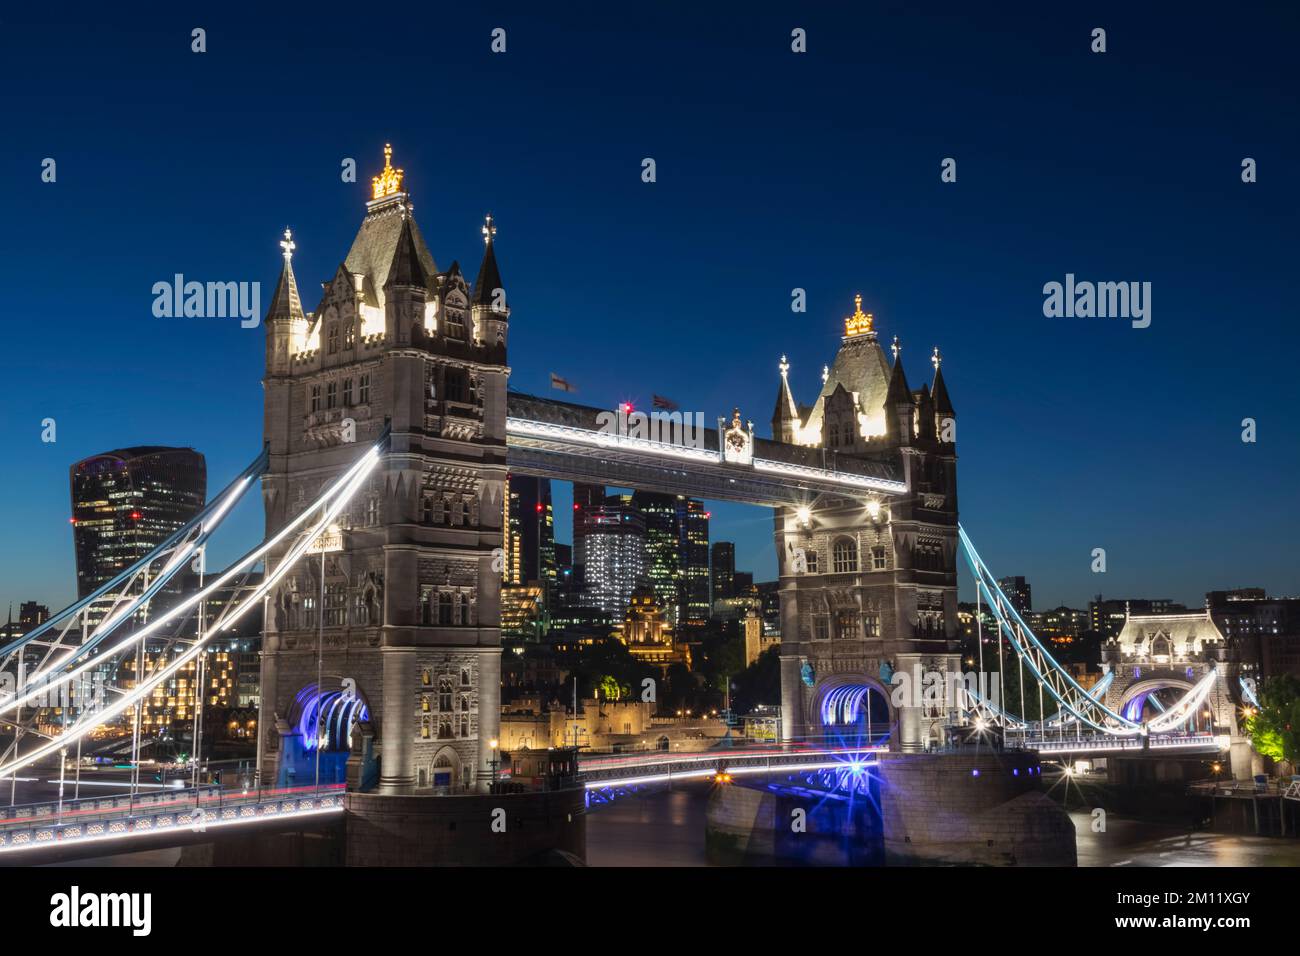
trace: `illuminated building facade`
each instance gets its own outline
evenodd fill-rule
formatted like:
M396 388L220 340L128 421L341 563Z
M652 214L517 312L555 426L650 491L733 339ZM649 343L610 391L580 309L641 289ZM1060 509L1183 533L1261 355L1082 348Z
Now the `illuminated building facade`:
M707 624L711 613L710 590L709 512L705 510L703 502L694 498L677 496L677 509L679 576L679 587L682 605L681 626L688 628L700 628Z
M266 320L265 431L271 462L263 481L267 534L278 531L390 429L389 452L339 518L337 546L299 562L272 594L265 629L261 680L265 711L286 715L334 692L345 678L355 681L359 701L359 731L336 742L352 749L346 768L350 785L374 778L381 795L487 786L500 712L500 592L502 569L493 552L504 547L508 306L495 252L496 226L489 215L482 228L482 258L472 286L457 262L438 267L417 224L410 192L386 148L384 170L372 180L371 197L351 247L312 312L304 312L292 266L293 239L285 235L281 275ZM264 781L296 761L310 741L265 728L260 741ZM318 620L323 629L325 687L316 688ZM291 544L287 540L269 554L268 567L275 567ZM315 607L323 583L324 608Z
M1022 616L1032 611L1032 596L1031 587L1024 576L1010 576L999 579L998 584L1013 606Z
M638 490L632 496L632 502L644 519L646 527L645 572L670 626L677 626L682 619L683 605L680 583L681 577L680 567L677 496Z
M647 582L634 589L624 614L622 628L615 634L627 647L632 656L640 661L665 667L680 662L689 668L691 664L689 646L675 644L673 630L655 591Z
M503 572L503 583L507 585L526 585L536 583L541 587L547 604L556 584L557 572L554 533L554 520L549 479L512 474L507 480L507 524L506 563Z
M584 578L581 600L584 605L597 608L619 620L627 607L634 589L646 573L646 522L639 510L630 503L606 504L575 513L575 523L581 519L582 531L578 538L576 560L582 566Z
M116 450L86 458L70 467L70 482L78 596L84 597L144 556L191 519L204 507L206 496L206 467L203 455L190 448L143 446Z

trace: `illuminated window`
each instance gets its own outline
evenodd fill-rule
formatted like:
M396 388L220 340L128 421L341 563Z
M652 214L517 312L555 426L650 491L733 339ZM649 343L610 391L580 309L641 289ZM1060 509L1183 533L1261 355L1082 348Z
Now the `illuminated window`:
M835 638L841 640L857 639L861 636L857 612L851 611L840 611L836 613L835 624Z
M836 541L833 547L833 569L835 573L849 573L858 571L858 558L856 544L848 539L843 538Z

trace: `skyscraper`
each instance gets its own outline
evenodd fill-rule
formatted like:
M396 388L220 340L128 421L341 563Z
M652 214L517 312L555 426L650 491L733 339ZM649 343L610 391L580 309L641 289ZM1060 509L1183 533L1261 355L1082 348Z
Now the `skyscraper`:
M204 506L206 494L206 470L204 457L193 449L156 446L144 446L116 450L86 458L70 467L70 481L78 595L84 597L145 555L196 515Z
M998 582L999 586L1009 599L1016 610L1023 615L1032 611L1032 600L1031 587L1024 576L1010 576L1001 578Z
M556 579L556 554L554 536L554 522L549 479L520 475L510 475L507 480L507 499L508 543L503 579L506 584L523 585L536 582L547 595L554 587Z
M735 592L735 545L731 542L720 541L713 544L711 550L712 602L732 597Z
M700 500L678 495L677 507L680 584L683 605L682 622L688 627L698 627L706 624L710 616L709 520L711 516Z
M645 574L645 549L646 527L645 520L638 510L630 504L613 503L585 509L581 513L581 532L576 545L578 564L582 565L584 577L583 605L596 607L618 619L622 618L637 584Z
M683 607L679 584L680 572L677 496L638 490L632 495L632 501L644 519L646 526L646 575L670 627L677 627L682 619Z

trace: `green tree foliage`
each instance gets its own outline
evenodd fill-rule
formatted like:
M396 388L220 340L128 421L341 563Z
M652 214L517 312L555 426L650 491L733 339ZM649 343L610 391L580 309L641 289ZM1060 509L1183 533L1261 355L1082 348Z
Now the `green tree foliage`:
M1245 720L1245 727L1253 742L1254 749L1262 755L1277 760L1284 760L1294 764L1300 762L1300 678L1287 674L1266 679L1259 694L1260 708Z
M732 708L738 714L750 713L758 705L780 705L781 699L779 646L770 646L747 668L736 675L732 682Z

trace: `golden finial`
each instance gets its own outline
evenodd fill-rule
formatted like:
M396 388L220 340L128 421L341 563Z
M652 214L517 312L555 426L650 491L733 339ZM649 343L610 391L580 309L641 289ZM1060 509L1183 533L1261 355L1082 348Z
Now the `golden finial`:
M781 375L783 378L787 376L790 368L786 355L783 354L778 367Z
M845 318L845 337L871 333L873 329L873 315L869 313L863 313L861 309L862 296L859 294L855 296L855 311L852 316Z
M942 361L942 357L939 348L935 345L931 359L931 362L934 367L936 372L938 372Z
M481 230L484 238L485 244L490 244L495 236L497 229L494 223L492 215L488 213L485 218L485 223Z
M290 260L297 245L293 242L290 229L286 228L284 232L284 239L278 244L281 246L286 262Z
M393 168L391 162L392 148L390 144L386 144L384 149L385 159L385 166L380 175L372 178L372 200L377 200L401 191L402 180L404 171L399 168Z

